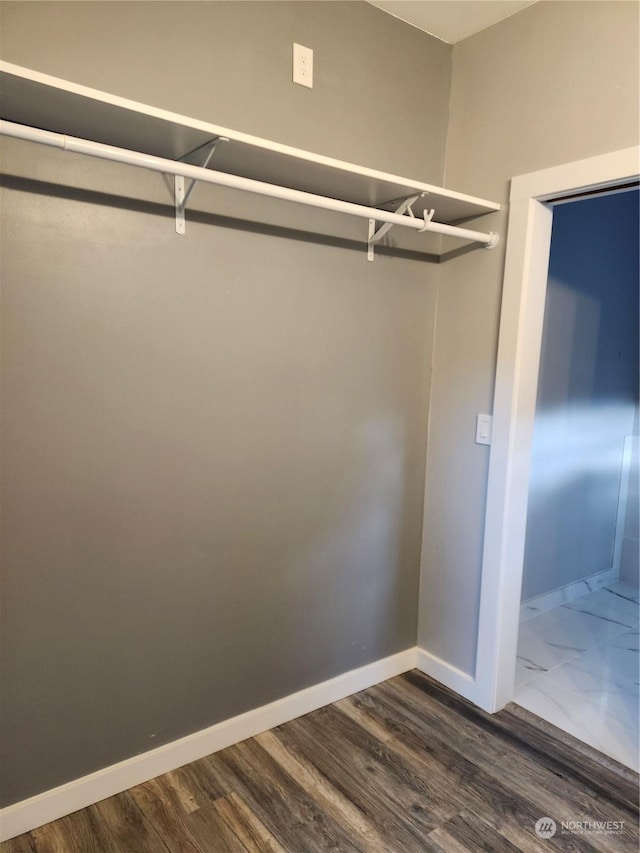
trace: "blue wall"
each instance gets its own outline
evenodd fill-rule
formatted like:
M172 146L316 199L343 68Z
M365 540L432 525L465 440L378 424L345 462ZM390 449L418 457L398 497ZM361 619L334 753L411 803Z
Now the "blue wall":
M639 363L638 358L639 192L633 191L589 198L555 207L533 447L522 599L527 600L612 567L612 561L624 438L632 433L638 404Z

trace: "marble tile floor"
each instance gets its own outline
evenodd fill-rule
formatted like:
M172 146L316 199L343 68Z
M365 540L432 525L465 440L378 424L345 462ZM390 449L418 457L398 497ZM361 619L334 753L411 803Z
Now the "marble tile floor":
M518 643L514 702L636 771L640 770L639 745L639 634L640 612L637 589L618 581L608 586L521 622Z

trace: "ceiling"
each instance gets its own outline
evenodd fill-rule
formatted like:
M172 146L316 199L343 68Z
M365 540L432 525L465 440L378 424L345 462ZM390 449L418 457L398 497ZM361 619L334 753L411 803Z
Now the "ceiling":
M454 44L537 2L537 0L368 0L374 5L400 19L450 44Z

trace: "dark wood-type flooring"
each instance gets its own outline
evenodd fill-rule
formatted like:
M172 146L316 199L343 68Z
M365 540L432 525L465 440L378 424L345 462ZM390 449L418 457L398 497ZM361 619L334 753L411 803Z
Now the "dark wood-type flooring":
M1 853L225 853L229 851L343 852L400 853L487 851L633 851L638 851L638 776L513 705L496 715L484 714L415 670L160 777L3 844ZM622 834L561 834L561 821L624 821ZM533 829L537 820L545 815L556 820L559 829L549 840L538 839Z

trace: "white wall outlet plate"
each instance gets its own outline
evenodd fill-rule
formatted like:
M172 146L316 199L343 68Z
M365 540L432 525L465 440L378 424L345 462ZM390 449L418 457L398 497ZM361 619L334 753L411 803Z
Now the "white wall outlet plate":
M293 46L293 82L309 88L313 88L313 49L294 43Z

